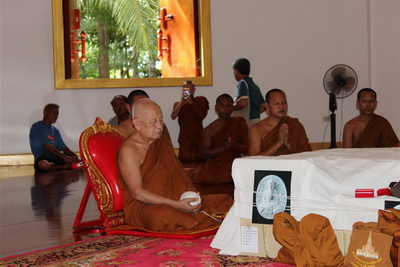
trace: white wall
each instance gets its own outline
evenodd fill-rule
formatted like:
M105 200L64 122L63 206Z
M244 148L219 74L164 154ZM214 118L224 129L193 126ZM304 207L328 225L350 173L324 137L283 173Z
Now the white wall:
M377 113L384 115L391 123L394 128L397 135L400 139L400 0L393 0L391 1L372 1L371 8L371 71L373 75L371 75L371 87L378 89L378 106Z
M223 93L235 94L236 83L233 77L231 65L236 58L247 57L253 62L251 75L264 93L275 86L286 91L289 103L289 115L299 118L303 122L311 142L322 142L327 124L321 117L329 115L327 94L322 86L322 78L328 68L339 63L348 64L356 70L359 78L358 90L364 87L373 87L378 93L379 106L377 112L390 120L396 132L400 137L400 79L400 36L400 4L397 0L248 0L211 0L212 46L214 85L210 87L198 87L197 94L206 96L210 101L211 109L204 123L206 125L216 118L213 108L216 97ZM51 0L1 0L0 13L1 36L0 145L0 154L30 153L28 135L31 124L42 118L42 108L46 103L55 102L61 106L59 119L55 125L60 129L67 144L74 150L78 151L78 139L81 132L99 116L106 120L113 115L109 102L115 94L128 94L133 88L54 90L53 70ZM179 88L145 88L151 98L160 104L175 145L179 130L177 122L170 119L171 106L179 97ZM355 105L356 93L338 102L337 119L337 140L342 140L339 133L342 123L357 115ZM329 126L325 138L326 143L330 141Z

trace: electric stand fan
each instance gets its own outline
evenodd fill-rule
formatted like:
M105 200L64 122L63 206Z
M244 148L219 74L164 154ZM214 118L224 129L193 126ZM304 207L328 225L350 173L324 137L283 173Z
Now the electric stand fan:
M337 98L341 99L350 96L355 90L357 86L358 82L358 78L356 73L353 68L347 65L343 64L337 64L328 69L324 76L323 81L323 85L325 90L329 95L329 109L331 112L330 116L331 128L331 143L329 148L337 148L336 139L336 119L335 110L337 110L337 104L336 100Z

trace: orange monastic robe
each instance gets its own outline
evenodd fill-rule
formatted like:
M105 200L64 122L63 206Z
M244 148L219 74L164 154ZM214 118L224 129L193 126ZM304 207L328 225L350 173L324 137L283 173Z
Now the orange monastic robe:
M143 186L145 189L159 195L175 200L179 200L182 193L186 191L196 191L178 159L175 154L170 140L163 135L149 147L144 161L141 167ZM162 204L153 205L145 204L133 198L123 178L119 174L119 178L124 197L124 208L126 220L129 225L143 228L154 231L162 231L197 230L206 229L220 224L203 213L191 214L179 211L168 205ZM232 199L227 195L208 195L202 197L202 206L201 210L209 214L223 212L227 212L232 204Z
M198 96L193 99L193 103L184 105L181 109L178 115L178 121L180 129L178 140L179 146L179 159L183 162L188 162L199 161L199 148L201 143L201 139L203 127L203 121L207 114L209 107L208 100L202 96Z
M193 176L192 181L196 184L211 184L228 183L233 182L231 175L232 164L235 158L241 157L241 152L232 150L228 150L215 157L207 160L196 172ZM226 140L230 137L238 143L244 145L248 145L248 128L245 119L242 117L231 117L229 121L214 134L211 141L210 150L225 144Z
M356 142L353 147L358 148L384 147L397 147L399 144L399 140L394 131L390 123L383 117L379 115L373 114L368 124Z
M298 153L312 150L308 140L306 132L303 126L297 118L292 118L286 115L281 121L268 135L264 137L261 143L261 151L265 151L277 141L279 136L279 130L282 124L285 123L289 126L289 139L291 150L289 150L284 144L271 156L275 156L289 154Z

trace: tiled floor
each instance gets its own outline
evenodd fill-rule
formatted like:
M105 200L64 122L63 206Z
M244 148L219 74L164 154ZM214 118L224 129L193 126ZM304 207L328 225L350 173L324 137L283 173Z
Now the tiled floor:
M12 167L0 167L0 258L15 255L68 243L76 241L72 232L73 223L87 182L87 178L83 171L62 171L51 173L35 174L32 166L14 166ZM91 195L83 220L90 220L99 218L99 214L93 197ZM90 236L83 236L83 239L91 237L96 235Z

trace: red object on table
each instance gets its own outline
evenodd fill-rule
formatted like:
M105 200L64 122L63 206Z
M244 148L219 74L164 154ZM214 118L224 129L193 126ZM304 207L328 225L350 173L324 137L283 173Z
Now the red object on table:
M358 198L370 198L374 197L374 189L356 189L355 192L355 197Z
M382 189L378 189L377 192L377 196L386 195L390 196L392 195L390 191L390 188L380 188Z

